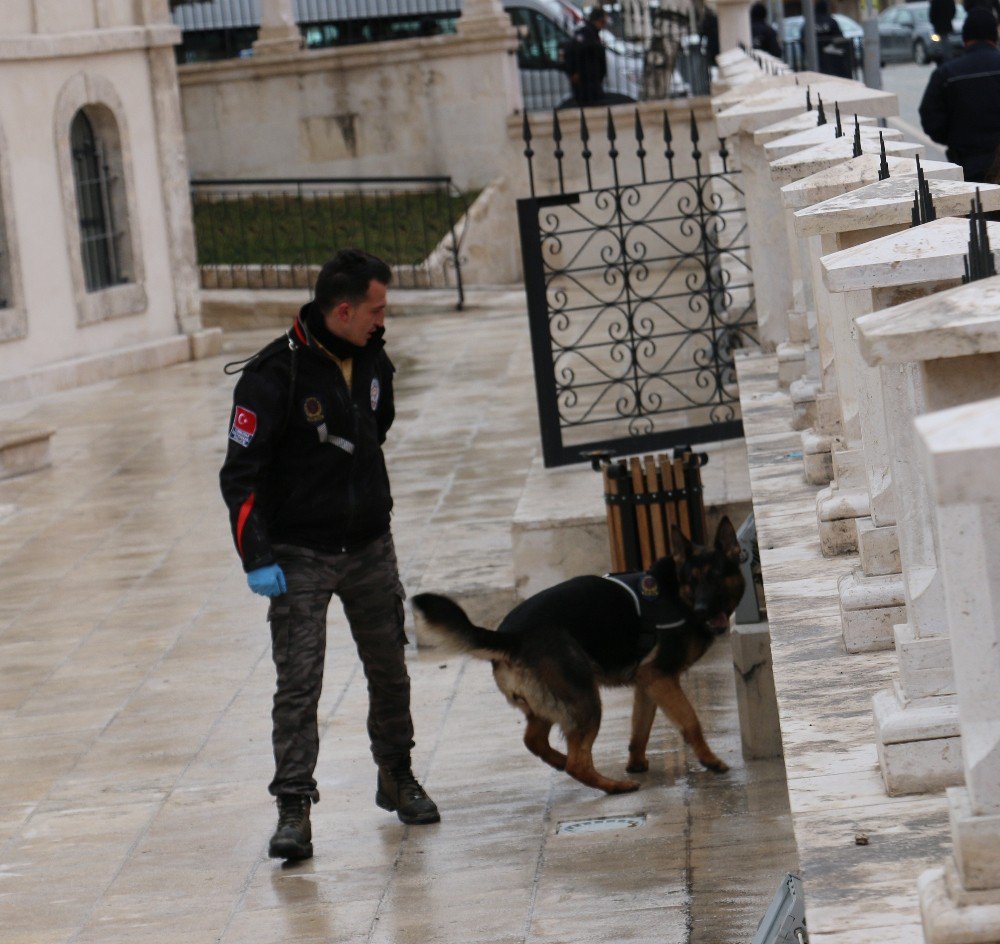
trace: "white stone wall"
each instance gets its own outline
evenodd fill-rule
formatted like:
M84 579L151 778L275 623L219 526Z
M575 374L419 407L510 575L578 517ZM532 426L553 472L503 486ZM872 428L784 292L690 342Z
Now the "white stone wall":
M0 26L0 170L0 201L3 205L13 287L12 311L0 312L0 394L17 398L47 386L38 374L59 374L58 387L75 383L72 362L95 358L106 363L108 376L137 363L133 348L168 346L177 360L178 335L200 328L197 294L189 291L195 277L183 147L171 48L180 37L160 0L82 0L72 3L49 0L5 0ZM70 145L70 124L80 107L115 120L121 155L108 161L121 176L120 201L127 214L129 233L125 255L129 257L129 283L95 292L86 292L80 250L80 237Z
M481 189L501 174L507 142L506 118L521 104L513 31L497 31L487 36L460 34L184 66L179 73L191 177L420 176L451 175L461 189Z

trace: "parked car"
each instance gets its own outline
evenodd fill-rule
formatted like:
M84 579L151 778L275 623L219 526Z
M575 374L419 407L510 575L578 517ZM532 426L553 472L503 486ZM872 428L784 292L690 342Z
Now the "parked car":
M942 61L945 41L950 44L953 54L962 49L961 32L965 17L965 8L958 4L956 15L952 23L952 33L947 37L938 36L929 19L929 0L918 0L890 7L879 14L878 23L882 64L893 62L915 62L919 64Z

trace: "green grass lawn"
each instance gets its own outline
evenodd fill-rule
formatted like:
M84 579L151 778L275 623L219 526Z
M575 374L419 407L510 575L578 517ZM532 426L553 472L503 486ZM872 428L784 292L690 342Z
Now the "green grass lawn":
M478 195L474 194L446 194L443 190L430 192L319 194L307 192L300 201L294 194L226 194L222 196L199 189L194 192L194 221L199 265L324 264L338 248L353 247L364 249L395 265L420 265Z

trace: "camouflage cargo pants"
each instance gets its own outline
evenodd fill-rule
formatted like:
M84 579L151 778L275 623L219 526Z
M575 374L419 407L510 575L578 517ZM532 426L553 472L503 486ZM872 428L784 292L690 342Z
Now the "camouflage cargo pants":
M323 684L327 611L333 593L341 599L367 680L369 697L368 731L375 763L389 764L408 759L414 741L410 707L410 682L404 658L403 593L392 538L388 533L359 550L341 554L331 554L280 544L273 548L287 579L287 593L272 599L268 614L277 679L272 716L272 738L276 771L269 788L271 795L300 794L319 799L314 773L319 747L317 708Z

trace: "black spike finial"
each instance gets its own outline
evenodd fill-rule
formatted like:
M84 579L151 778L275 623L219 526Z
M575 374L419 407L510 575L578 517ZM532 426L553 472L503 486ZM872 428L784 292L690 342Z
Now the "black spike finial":
M666 108L663 109L663 137L665 146L664 155L667 160L670 179L674 180L674 172L673 161L675 153L672 147L672 131L669 118L669 114Z
M647 153L644 147L644 130L642 125L638 108L634 109L635 136L637 143L637 156L640 163L641 177L643 184L647 183L645 160Z
M879 180L884 180L890 178L890 171L888 165L884 139L882 131L879 132L880 146L880 153Z
M811 87L807 85L806 94L806 110L810 111L813 109L811 97Z
M911 226L917 226L932 221L936 219L936 212L931 191L923 172L919 157L916 157L917 175L917 188L914 192L914 204L911 211Z
M591 166L591 161L592 153L589 147L589 141L590 135L583 109L581 106L580 111L580 135L582 146L581 156L584 160L588 191L593 189Z
M857 114L855 116L855 123L853 147L853 156L856 158L861 156L863 152L862 145L859 120Z
M835 137L839 138L844 136L844 134L841 115L839 107L839 102L835 102Z
M523 152L528 165L530 188L533 198L535 194L535 185L533 171L533 160L534 152L531 146L532 134L527 111L523 111L523 118L522 137L525 147Z
M821 95L817 95L817 126L821 126L827 124L827 119Z
M977 186L975 197L971 204L969 220L970 228L969 251L965 258L965 274L962 283L966 283L996 275L995 259L991 249L985 215L982 208L980 190Z

